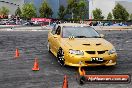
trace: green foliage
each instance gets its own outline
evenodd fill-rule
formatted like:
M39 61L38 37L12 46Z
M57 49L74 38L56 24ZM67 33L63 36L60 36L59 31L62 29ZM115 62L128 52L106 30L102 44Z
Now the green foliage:
M123 6L118 3L114 8L112 11L113 13L114 19L125 20L125 21L128 20L129 16L129 14Z
M79 1L75 0L68 0L67 13L68 14L70 14L72 18L72 19L77 18L78 19L79 18L83 19L85 15L86 15L88 10L87 9L86 1L84 0L77 0Z
M102 16L102 12L101 9L96 8L96 9L92 11L94 19L100 20L104 19L104 16Z
M22 13L20 8L18 7L15 12L15 15L21 17Z
M108 20L112 20L113 16L112 18L112 13L110 11L107 17Z
M46 1L44 1L39 9L40 17L46 17L47 18L52 17L53 12L49 5L48 5Z
M59 19L64 19L64 17L66 14L65 7L62 5L60 5L58 15Z
M132 20L132 13L130 16L130 20Z
M87 13L88 10L87 9L86 4L84 0L80 0L78 4L78 9L79 13L78 11L80 18L84 19L84 17Z
M9 11L9 9L5 7L2 7L0 10L0 14L4 15L8 15Z
M33 4L31 3L27 3L23 5L22 10L22 16L26 19L31 19L32 17L36 17L36 10Z
M72 18L72 19L76 18L76 17L78 13L78 5L76 1L77 0L68 0L67 13L68 14L70 14Z

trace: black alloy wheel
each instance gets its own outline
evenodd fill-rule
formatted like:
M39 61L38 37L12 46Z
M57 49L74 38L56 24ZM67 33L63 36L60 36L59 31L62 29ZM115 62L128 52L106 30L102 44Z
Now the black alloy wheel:
M57 57L58 61L61 66L65 66L65 62L64 55L64 51L60 48L57 53Z

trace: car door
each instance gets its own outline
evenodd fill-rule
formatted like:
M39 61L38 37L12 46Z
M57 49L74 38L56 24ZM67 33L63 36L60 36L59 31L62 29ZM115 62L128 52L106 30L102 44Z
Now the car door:
M60 46L60 41L61 35L60 37L61 32L61 28L62 27L58 26L55 32L54 41L54 50L57 55L58 50Z
M54 54L54 40L55 42L54 38L57 27L57 25L54 25L53 29L52 30L48 35L48 40L50 47L51 50Z
M52 29L52 30L48 37L50 46L52 52L56 55L58 50L59 45L59 41L60 37L61 27L57 25Z

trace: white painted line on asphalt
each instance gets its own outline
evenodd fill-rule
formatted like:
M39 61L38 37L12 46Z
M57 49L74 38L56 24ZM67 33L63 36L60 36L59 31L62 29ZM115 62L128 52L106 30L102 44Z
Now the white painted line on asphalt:
M48 30L36 30L38 29L30 30L20 30L8 29L1 29L0 31L15 31L13 32L18 31L26 31L31 32L44 31L50 31Z

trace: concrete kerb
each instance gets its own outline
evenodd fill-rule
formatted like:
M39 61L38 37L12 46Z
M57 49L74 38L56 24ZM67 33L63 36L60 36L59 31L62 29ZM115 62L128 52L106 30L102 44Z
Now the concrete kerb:
M0 25L0 29L11 28L23 27L23 25Z
M49 28L44 26L29 26L31 27L25 26L21 26L17 27L11 26L13 27L4 28L0 28L0 31L42 31L49 30ZM121 31L124 30L132 30L132 26L91 26L97 30L110 30L108 31L117 30Z
M42 30L38 29L40 30L34 29L22 29L24 30L20 29L21 30L17 29L15 30L13 29L1 29L0 31L11 31L11 32L15 31L13 32L18 31L24 31L31 32L44 31L49 31L47 30Z
M108 31L117 30L121 31L126 30L132 30L132 26L91 26L97 30L110 30Z
M50 30L48 28L40 26L25 26L13 27L14 26L10 27L10 26L6 28L0 28L0 31L41 31Z

